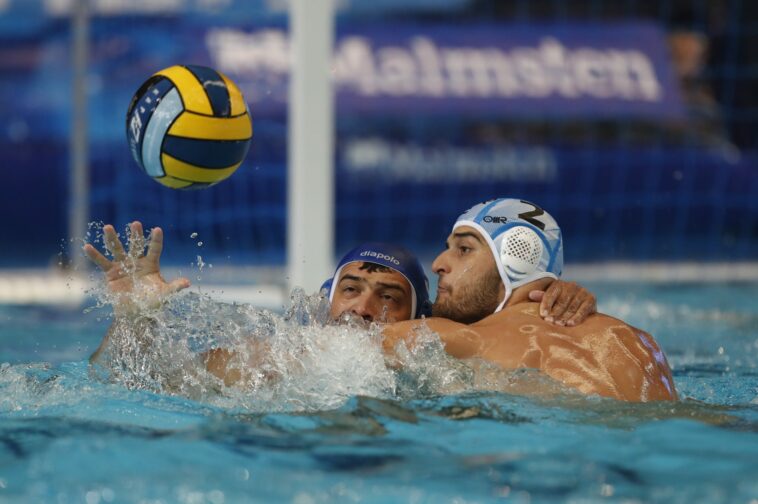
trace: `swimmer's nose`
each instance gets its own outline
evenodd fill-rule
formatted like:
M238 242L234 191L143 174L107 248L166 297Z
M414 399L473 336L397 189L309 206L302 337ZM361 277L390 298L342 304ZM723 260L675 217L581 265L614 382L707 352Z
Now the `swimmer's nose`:
M446 274L450 272L448 263L446 259L446 255L447 249L438 255L435 259L432 264L432 271L437 274L440 275L444 273Z
M368 322L373 322L375 314L372 308L370 300L365 298L359 298L352 306L349 311L353 314L360 317L364 320Z

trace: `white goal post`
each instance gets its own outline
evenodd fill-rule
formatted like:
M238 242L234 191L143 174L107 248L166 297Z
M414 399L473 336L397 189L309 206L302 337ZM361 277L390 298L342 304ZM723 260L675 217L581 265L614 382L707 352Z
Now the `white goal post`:
M332 61L334 34L334 0L290 0L291 70L288 115L287 268L288 274L288 288L303 287L309 294L317 289L333 267L334 215L334 100L330 70Z

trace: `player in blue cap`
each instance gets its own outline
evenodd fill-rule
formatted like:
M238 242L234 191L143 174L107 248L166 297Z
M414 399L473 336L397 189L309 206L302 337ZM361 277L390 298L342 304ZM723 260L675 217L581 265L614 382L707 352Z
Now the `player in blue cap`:
M344 255L338 264L333 276L322 285L321 290L330 300L330 314L335 321L351 316L357 316L368 322L394 322L431 315L431 304L428 291L428 280L418 259L409 251L402 247L385 243L371 242L362 244L352 249Z

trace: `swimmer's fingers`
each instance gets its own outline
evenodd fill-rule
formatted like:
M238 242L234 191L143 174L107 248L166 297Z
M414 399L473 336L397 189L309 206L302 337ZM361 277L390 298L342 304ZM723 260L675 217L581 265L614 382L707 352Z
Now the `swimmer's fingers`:
M528 293L529 300L536 302L540 302L544 298L545 292L546 291L538 290L533 290Z
M566 325L567 321L575 315L582 304L587 298L586 293L588 292L580 286L577 291L570 300L566 309L562 314L555 319L555 323L562 326Z
M590 316L597 312L596 304L594 295L591 300L585 300L581 305L577 311L566 323L567 326L575 326L580 324Z
M129 226L128 250L129 256L133 259L137 259L143 255L145 246L145 241L142 224L138 221L134 221Z
M568 308L573 299L575 298L579 289L578 285L572 282L564 282L559 280L553 283L548 290L548 292L557 284L561 284L555 287L560 289L559 294L548 315L545 319L550 322L559 321Z
M106 249L112 254L115 261L120 262L126 258L126 253L120 240L119 239L114 227L109 224L103 227L103 238Z
M191 285L190 280L184 277L179 278L174 280L168 284L168 290L167 288L168 293L174 293L189 287Z
M102 254L91 244L88 243L84 245L83 250L86 256L102 270L102 271L107 272L112 266L112 262L109 260Z
M148 261L155 263L157 268L163 248L163 233L161 228L157 227L151 230L148 247L147 255Z
M552 311L561 293L561 286L562 282L558 281L554 281L547 289L543 295L540 307L540 316L549 322L553 321Z

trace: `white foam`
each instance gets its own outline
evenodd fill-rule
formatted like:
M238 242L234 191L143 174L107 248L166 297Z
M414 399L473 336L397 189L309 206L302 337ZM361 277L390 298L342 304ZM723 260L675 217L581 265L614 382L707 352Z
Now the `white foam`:
M424 328L418 332L413 348L397 347L397 357L388 362L382 349L381 328L375 325L335 324L329 320L327 299L317 295L307 296L300 290L292 294L291 305L285 314L279 314L244 304L227 304L193 293L182 293L158 310L136 323L121 327L114 333L102 364L110 379L131 388L181 395L220 406L255 411L311 411L337 409L353 396L368 396L386 399L409 399L478 390L514 390L514 372L497 369L479 362L465 362L449 357L436 334ZM243 382L230 387L206 371L200 354L212 348L221 348L235 352L231 364L246 373Z

